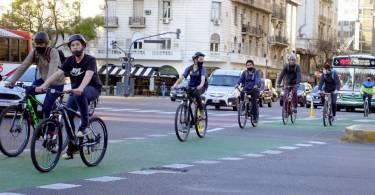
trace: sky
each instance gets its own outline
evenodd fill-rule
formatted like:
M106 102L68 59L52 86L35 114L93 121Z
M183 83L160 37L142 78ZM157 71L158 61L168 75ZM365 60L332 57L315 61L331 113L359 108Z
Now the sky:
M82 17L89 17L101 14L101 10L100 7L103 7L105 3L105 0L81 0L82 5L81 12ZM10 4L11 4L13 0L0 0L0 14L4 13L6 10L10 8ZM64 1L68 1L70 0L66 0Z

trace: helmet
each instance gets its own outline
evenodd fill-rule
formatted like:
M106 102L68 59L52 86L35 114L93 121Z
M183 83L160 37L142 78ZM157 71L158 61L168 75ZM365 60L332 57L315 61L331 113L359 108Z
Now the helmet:
M205 57L205 55L204 54L200 52L196 52L192 57L193 60L199 57Z
M68 40L68 46L70 49L70 46L73 41L78 41L76 40L80 41L86 48L86 43L87 45L85 38L80 34L73 34L75 35L71 35Z
M47 33L45 32L37 32L35 36L34 37L34 43L39 44L45 43L48 44L49 42L49 37Z
M294 53L290 53L292 54L289 54L287 58L289 60L287 61L292 60L296 60L296 55Z
M323 66L323 68L327 70L331 69L331 65L329 63L325 63Z

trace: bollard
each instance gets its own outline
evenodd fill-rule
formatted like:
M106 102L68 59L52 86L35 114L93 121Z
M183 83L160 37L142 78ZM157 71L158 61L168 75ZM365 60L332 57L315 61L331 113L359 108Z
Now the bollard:
M314 107L313 103L314 105L313 101L313 97L311 101L310 112L310 118L314 118L315 114L314 111Z

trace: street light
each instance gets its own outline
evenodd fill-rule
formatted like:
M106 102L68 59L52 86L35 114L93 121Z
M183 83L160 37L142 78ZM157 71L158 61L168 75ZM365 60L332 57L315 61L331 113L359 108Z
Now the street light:
M123 59L124 62L122 66L125 70L124 81L125 85L125 89L124 96L127 97L130 95L130 83L129 83L131 67L132 67L132 62L134 62L134 58L131 57L131 50L133 46L134 43L139 41L142 40L150 38L168 34L174 34L178 35L175 37L178 39L180 39L181 30L177 28L175 32L167 32L159 34L139 38L132 41L130 45L127 53L122 49L117 46L117 42L115 41L112 42L112 47L118 49L124 53L125 53L125 57Z

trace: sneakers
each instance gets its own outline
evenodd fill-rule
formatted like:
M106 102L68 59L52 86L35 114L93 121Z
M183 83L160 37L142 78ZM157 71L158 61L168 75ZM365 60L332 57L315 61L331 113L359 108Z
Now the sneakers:
M206 115L205 110L200 111L199 109L198 111L198 118L201 122L201 120L205 120L206 119Z
M69 160L73 159L73 154L69 154L68 152L64 154L63 153L62 158L65 160Z
M77 130L76 136L77 138L81 138L87 135L89 132L87 129L87 127L81 127L83 126L79 127L78 132Z

